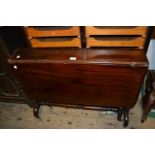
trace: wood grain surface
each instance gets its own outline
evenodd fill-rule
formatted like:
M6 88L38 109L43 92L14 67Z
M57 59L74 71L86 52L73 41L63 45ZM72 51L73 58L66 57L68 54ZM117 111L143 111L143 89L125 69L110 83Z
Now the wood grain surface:
M33 48L50 48L48 47L54 48L52 47L56 48L69 47L79 47L79 48L81 47L81 43L80 38L48 38L44 39L46 38L41 39L37 38L33 38L35 39L31 39L30 41Z
M95 35L145 35L147 30L147 27L145 26L87 26L85 27L86 31L86 36Z
M147 69L147 61L142 50L133 51L117 50L119 51L111 50L73 50L75 49L65 51L56 49L58 50L47 49L46 51L42 49L20 49L16 53L9 61L13 69L28 97L33 100L44 101L51 103L68 105L69 104L75 105L94 106L98 107L123 108L131 108L135 105L140 89L142 83ZM77 58L77 61L69 61L71 56ZM19 59L18 55L20 52L21 54ZM117 52L119 56L115 57ZM106 61L107 63L103 62Z
M90 37L88 38L87 39L87 45L88 49L90 47L139 47L143 48L143 46L144 48L145 38L141 37Z
M43 26L45 27L38 27L40 28L34 27L25 27L25 29L29 37L29 38L42 37L49 37L54 36L52 37L59 36L80 36L80 30L79 26L55 26L47 27Z

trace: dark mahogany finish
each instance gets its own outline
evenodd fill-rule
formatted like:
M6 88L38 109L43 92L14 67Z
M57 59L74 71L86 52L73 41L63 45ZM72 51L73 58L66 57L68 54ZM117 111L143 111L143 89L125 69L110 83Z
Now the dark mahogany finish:
M89 49L36 49L29 48L25 49L20 49L15 52L9 60L9 62L12 66L12 67L28 97L32 100L42 101L45 102L49 102L49 105L53 103L55 104L74 105L91 106L95 107L116 108L120 109L121 108L130 109L135 105L140 89L143 80L146 73L148 63L144 54L143 50L111 50ZM121 119L119 114L118 120Z

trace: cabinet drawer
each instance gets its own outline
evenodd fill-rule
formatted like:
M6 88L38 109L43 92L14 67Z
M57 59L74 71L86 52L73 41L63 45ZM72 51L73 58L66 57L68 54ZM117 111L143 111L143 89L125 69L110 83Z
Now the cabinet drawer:
M80 36L80 28L77 26L51 26L47 27L43 26L39 26L35 27L26 27L26 31L27 33L29 38L38 37L45 37L60 36Z
M37 48L43 48L48 47L46 48L51 47L55 48L59 47L61 48L62 47L79 47L80 49L81 45L80 38L37 38L30 40L30 41L32 45L32 47Z
M87 38L87 45L88 49L90 47L138 47L143 48L144 44L145 38L141 37L91 37Z
M145 35L147 28L146 26L86 26L86 34L87 36L94 35Z
M0 75L0 96L18 96L19 95L16 88L15 84L9 79L5 77L1 77Z

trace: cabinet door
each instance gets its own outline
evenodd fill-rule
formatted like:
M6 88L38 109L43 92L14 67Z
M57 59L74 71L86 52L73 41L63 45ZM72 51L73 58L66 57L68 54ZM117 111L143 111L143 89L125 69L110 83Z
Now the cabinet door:
M10 96L10 97L13 96L11 97L19 96L18 91L17 91L14 83L9 79L5 77L2 77L1 75L0 80L0 96L7 96L5 97Z

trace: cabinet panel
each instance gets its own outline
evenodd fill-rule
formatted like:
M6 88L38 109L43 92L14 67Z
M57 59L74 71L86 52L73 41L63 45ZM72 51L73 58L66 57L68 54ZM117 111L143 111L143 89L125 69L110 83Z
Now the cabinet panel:
M77 26L38 26L34 27L27 27L25 28L27 33L29 37L29 38L38 37L49 37L52 36L50 37L54 36L52 37L59 36L80 36L80 28Z

